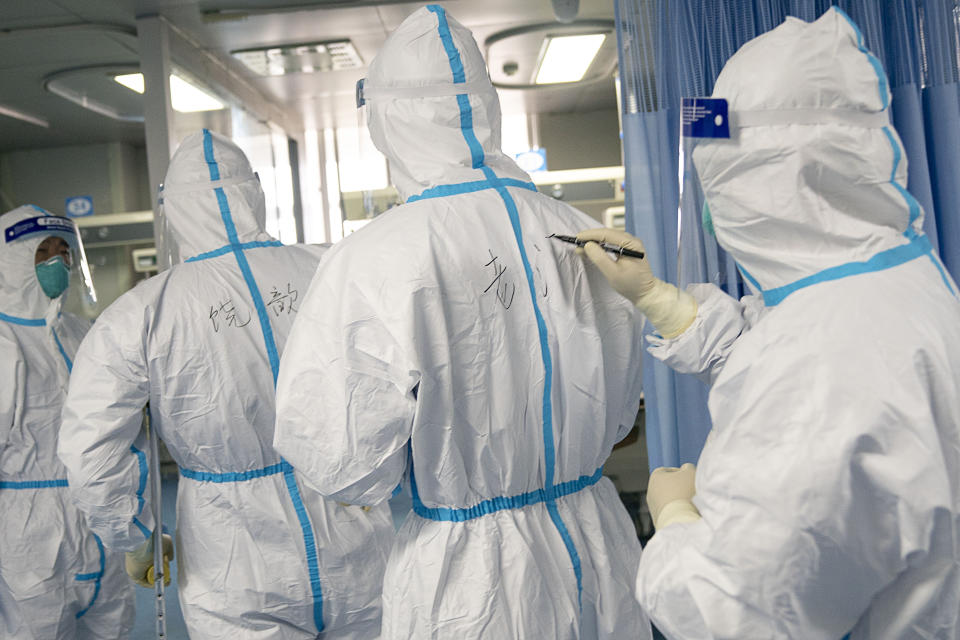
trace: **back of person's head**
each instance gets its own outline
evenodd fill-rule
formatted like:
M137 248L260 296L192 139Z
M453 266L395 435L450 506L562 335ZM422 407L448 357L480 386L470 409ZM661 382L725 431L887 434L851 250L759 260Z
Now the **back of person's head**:
M909 241L903 236L908 227L920 232L923 213L902 186L906 181L906 158L889 118L890 92L881 64L867 49L857 25L841 10L833 7L812 24L793 18L744 45L723 67L712 94L729 102L731 139L698 142L692 156L709 208L718 241L765 290L779 287L836 265L870 259L875 253Z
M270 237L265 232L265 207L264 196L259 180L243 151L232 140L205 129L184 138L170 161L160 196L160 206L166 242L174 241L181 261L232 244L237 244Z

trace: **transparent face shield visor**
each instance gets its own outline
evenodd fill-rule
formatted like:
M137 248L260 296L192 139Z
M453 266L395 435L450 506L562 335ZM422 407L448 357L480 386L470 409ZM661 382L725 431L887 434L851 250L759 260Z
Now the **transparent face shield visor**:
M22 220L4 230L4 241L9 243L26 242L32 241L36 246L36 250L41 252L42 263L61 255L70 271L70 288L76 291L85 307L91 310L97 306L97 296L90 267L79 230L74 221L60 216L44 215ZM52 238L58 238L65 242L69 250L65 257L55 245L43 244Z
M182 260L178 243L169 222L169 219L165 212L164 201L164 184L159 184L158 191L156 212L157 222L155 226L159 235L155 240L157 256L157 267L159 271L163 271L174 265L179 264Z
M677 269L679 285L683 288L692 283L711 283L723 288L736 274L729 272L729 261L717 243L709 203L703 190L693 159L694 151L698 145L730 138L730 128L726 100L711 98L683 98L681 119L680 200L678 215L678 244Z
M713 283L732 293L736 292L741 279L736 263L717 242L715 219L724 219L704 190L693 160L696 149L702 145L738 144L741 131L756 127L829 124L868 128L881 128L889 124L889 112L885 110L873 112L826 108L808 108L753 110L729 110L727 100L720 98L695 97L682 99L682 130L679 223L678 246L678 279L682 286L699 282Z

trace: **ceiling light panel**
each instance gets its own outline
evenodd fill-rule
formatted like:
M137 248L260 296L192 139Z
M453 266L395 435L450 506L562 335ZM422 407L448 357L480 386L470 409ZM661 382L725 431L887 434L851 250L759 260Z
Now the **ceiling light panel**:
M535 76L535 84L548 84L579 81L584 77L606 37L606 34L582 34L566 36L546 36L544 43L544 52Z
M198 87L176 74L171 74L170 79L170 91L171 103L174 110L185 113L192 112L219 110L225 108L225 104L210 93ZM144 94L144 79L142 73L132 73L113 76L116 82L139 94Z
M348 40L294 44L239 50L230 52L256 74L264 76L277 76L290 74L335 71L359 68L363 66L363 61L353 44Z

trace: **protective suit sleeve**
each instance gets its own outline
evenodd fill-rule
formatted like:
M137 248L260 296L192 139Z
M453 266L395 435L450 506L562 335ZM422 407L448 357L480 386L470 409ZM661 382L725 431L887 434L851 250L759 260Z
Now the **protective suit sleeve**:
M802 353L756 364L750 374L752 382L715 417L713 436L700 456L694 502L703 519L685 523L678 521L657 531L644 550L637 578L637 597L656 625L670 638L803 638L811 640L838 640L852 629L876 595L905 569L911 553L923 556L928 534L913 530L915 523L931 521L915 514L929 508L915 489L944 483L934 466L919 463L934 445L906 432L907 416L891 417L896 407L910 407L909 390L898 391L895 385L874 385L853 373L865 366L882 367L882 354L857 354L827 363ZM847 371L836 363L845 359L853 363Z
M148 307L134 289L120 298L104 312L82 342L75 358L67 400L64 405L57 453L67 469L71 495L75 503L86 515L89 526L109 548L127 551L137 548L150 536L153 526L148 479L151 464L147 437L142 430L142 410L150 397L145 351L146 323L144 319Z
M21 402L18 396L23 393L25 372L24 364L20 351L15 342L0 334L0 451L6 446L11 431L17 420L18 406Z
M713 284L695 284L689 286L687 291L697 300L697 316L681 335L671 339L663 338L652 334L647 337L649 353L678 372L694 375L710 386L722 370L727 358L737 339L750 328L750 317L743 302L738 302Z
M381 292L383 302L374 303L362 292L363 282L348 284L346 261L332 262L328 256L322 263L300 308L283 353L277 387L277 419L273 445L314 490L334 500L356 505L374 505L390 497L406 469L406 448L411 432L416 405L416 388L419 378L406 351L387 326L402 320L391 321L391 314L404 315L390 299L390 292Z

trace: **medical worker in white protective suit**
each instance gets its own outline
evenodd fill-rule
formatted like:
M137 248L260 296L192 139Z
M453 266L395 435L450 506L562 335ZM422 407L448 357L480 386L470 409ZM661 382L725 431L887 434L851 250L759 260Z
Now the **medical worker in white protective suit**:
M0 638L15 640L119 639L128 637L134 618L133 589L123 570L123 557L106 550L72 503L68 494L66 470L56 456L61 407L66 395L72 360L90 322L61 311L71 278L71 267L78 272L80 255L75 223L28 204L0 216L0 435Z
M649 638L649 623L634 598L634 583L641 552L635 529L611 482L600 471L614 444L632 429L640 396L640 317L569 245L545 238L551 233L572 233L591 226L591 218L536 191L524 172L500 151L500 104L471 33L434 4L411 14L389 38L371 65L363 87L372 139L388 159L395 184L407 202L331 248L315 276L291 336L278 383L277 449L325 496L355 504L380 505L404 479L413 493L414 513L403 522L384 577L384 639Z
M205 130L184 139L170 163L162 192L164 216L185 262L144 282L121 297L103 313L80 348L65 409L60 454L67 465L73 495L107 545L128 550L141 546L148 531L143 448L138 442L141 409L149 399L152 421L180 468L177 508L177 547L180 603L192 640L347 638L358 640L378 637L380 624L380 586L393 531L387 506L368 512L324 499L296 478L290 466L273 450L274 386L279 356L323 249L315 246L283 246L264 231L265 205L260 183L242 151L229 140Z
M656 624L669 638L784 638L814 640L960 639L960 309L955 286L922 233L923 211L906 189L906 157L888 116L890 94L880 63L867 52L857 27L836 8L809 25L794 18L747 44L727 62L716 83L713 97L729 100L731 140L702 140L692 154L719 242L736 259L755 294L738 302L711 285L696 285L684 293L652 277L647 264L629 258L615 264L590 244L586 250L622 292L644 309L664 337L652 340L651 353L679 371L696 374L711 384L709 406L714 427L695 470L654 471L648 495L658 530L646 548L637 579L638 597ZM638 240L598 231L580 235L586 239L606 238L639 248Z

